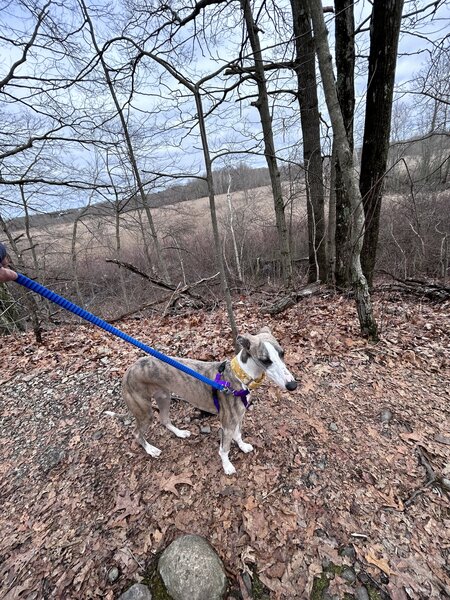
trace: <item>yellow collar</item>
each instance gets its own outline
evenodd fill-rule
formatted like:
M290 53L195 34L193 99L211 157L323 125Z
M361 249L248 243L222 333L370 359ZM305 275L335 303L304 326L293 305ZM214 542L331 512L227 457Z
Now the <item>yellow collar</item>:
M253 379L243 370L238 361L237 356L235 356L231 361L231 368L234 374L248 389L252 390L260 386L264 379L265 375L263 372L259 378Z

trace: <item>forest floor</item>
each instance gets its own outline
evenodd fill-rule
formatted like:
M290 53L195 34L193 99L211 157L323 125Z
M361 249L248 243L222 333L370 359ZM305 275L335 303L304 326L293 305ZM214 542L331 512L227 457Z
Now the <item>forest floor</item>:
M449 306L377 294L375 308L382 327L382 339L376 346L360 339L353 301L335 296L308 298L275 318L261 314L257 298L242 297L235 302L236 318L243 332L253 332L268 324L285 348L287 365L300 382L292 395L266 383L252 395L253 404L244 421L244 436L256 450L246 456L234 448L230 454L238 475L224 476L218 452L219 423L215 416L205 417L186 403L173 401L172 422L191 429L192 438L179 440L155 421L147 439L163 451L159 459L148 458L132 438L132 424L120 397L121 376L140 352L91 326L65 325L46 333L44 344L38 347L30 333L2 338L2 366L0 373L2 461L0 467L0 595L4 600L117 598L131 583L141 580L155 555L183 531L206 536L223 560L231 581L230 598L312 599L364 597L359 588L364 585L371 598L412 600L450 598L450 516L448 484L450 477ZM209 312L129 320L118 327L163 352L201 359L222 359L233 355L225 311L221 309ZM122 413L120 418L104 415L107 410ZM254 578L254 593L248 590L249 579Z

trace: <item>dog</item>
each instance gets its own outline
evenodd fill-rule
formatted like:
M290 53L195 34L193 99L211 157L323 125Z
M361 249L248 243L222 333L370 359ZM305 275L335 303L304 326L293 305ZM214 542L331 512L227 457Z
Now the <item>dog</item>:
M219 452L225 474L232 475L237 471L229 459L230 446L233 439L244 454L253 451L252 445L243 441L241 431L242 422L246 411L248 394L260 384L265 376L279 387L291 392L297 388L297 382L284 363L284 352L268 327L264 327L255 335L241 335L237 337L237 342L241 349L231 361L219 362L211 362L180 358L175 359L212 380L219 374L218 378L229 383L236 394L231 393L217 392L204 383L151 356L140 358L126 372L123 379L123 395L125 402L136 421L135 435L138 442L151 457L160 456L161 450L148 443L144 435L152 417L151 399L154 398L158 406L160 422L180 439L190 437L190 431L175 427L170 420L169 411L172 394L179 396L200 410L214 414L218 412L221 424L221 438Z

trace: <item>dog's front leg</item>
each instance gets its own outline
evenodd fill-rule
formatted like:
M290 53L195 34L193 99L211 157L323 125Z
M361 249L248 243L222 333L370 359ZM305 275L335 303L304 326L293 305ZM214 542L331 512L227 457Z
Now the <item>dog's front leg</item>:
M219 454L221 458L224 471L226 475L231 475L236 473L236 469L231 462L228 457L235 428L231 429L227 427L223 427L221 431L221 441L220 445Z
M252 451L254 447L250 444L243 441L241 433L242 419L241 420L235 430L233 438L239 446L240 450L244 452L244 453L248 453Z

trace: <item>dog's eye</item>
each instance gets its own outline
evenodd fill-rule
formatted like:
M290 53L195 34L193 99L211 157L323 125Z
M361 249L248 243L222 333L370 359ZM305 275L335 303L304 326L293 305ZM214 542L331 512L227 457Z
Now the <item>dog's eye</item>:
M264 358L266 359L261 359L260 361L264 366L268 366L272 364L272 360L269 358Z

